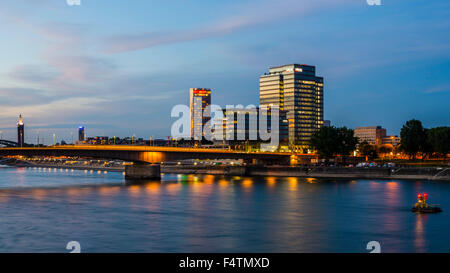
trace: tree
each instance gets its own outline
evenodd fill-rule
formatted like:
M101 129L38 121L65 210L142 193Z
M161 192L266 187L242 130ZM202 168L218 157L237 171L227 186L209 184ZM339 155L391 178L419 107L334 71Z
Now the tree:
M368 157L369 160L373 160L379 157L378 156L377 150L375 145L372 145L367 142L368 141L364 141L360 143L358 149L360 154L364 156Z
M444 161L446 159L446 155L450 152L450 127L437 127L435 128L429 129L427 132L427 141L432 148L432 151L440 154L444 157Z
M333 157L336 152L337 143L336 138L337 140L337 133L335 127L321 127L318 131L314 132L310 140L310 147L318 152L319 156L327 160Z
M381 145L383 146L379 146L377 150L377 152L381 154L385 154L389 153L393 151L393 148L390 147L385 145Z
M338 154L342 155L343 157L348 155L355 150L357 143L357 139L354 135L353 130L345 127L338 128L331 126L333 127L322 127L313 134L310 140L310 147L318 152L320 157L324 158L327 160Z
M417 153L422 150L426 147L426 139L427 141L425 129L423 128L422 123L418 120L413 119L406 122L403 126L400 133L401 139L401 144L402 150L410 156L414 160Z
M338 150L337 152L343 157L347 156L356 149L356 147L358 143L358 138L354 136L354 131L345 127L340 127L342 128L336 128L337 132L337 138L338 144L337 146Z
M423 160L433 154L433 147L428 136L430 129L424 129L425 137L425 138L421 145L420 146L420 150L422 154L422 160Z

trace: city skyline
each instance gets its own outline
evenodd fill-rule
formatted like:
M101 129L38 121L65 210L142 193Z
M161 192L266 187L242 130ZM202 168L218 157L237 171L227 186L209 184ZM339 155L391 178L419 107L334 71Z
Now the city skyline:
M390 134L398 135L401 125L413 117L422 120L426 128L450 123L445 101L450 99L448 75L450 71L447 28L450 24L445 13L450 4L444 1L428 2L424 1L385 3L379 7L367 5L365 1L285 1L278 3L229 1L225 3L202 3L194 0L189 6L180 2L173 9L186 11L171 13L164 3L153 4L138 2L131 6L124 2L83 1L80 7L69 6L63 1L38 1L30 10L28 1L15 1L3 5L0 33L9 38L1 46L0 90L1 108L0 127L3 139L15 139L17 135L16 121L19 114L23 115L27 128L24 142L34 142L38 133L47 144L52 143L52 133L67 141L80 125L86 126L87 135L103 135L156 137L165 138L170 134L170 108L177 104L188 104L187 91L191 86L207 86L214 90L213 104L258 104L259 76L270 67L291 63L304 63L316 66L318 75L324 76L324 119L331 120L333 125L350 127L383 125ZM126 4L133 18L121 13ZM213 16L206 11L212 8L219 10ZM262 16L250 16L256 8Z

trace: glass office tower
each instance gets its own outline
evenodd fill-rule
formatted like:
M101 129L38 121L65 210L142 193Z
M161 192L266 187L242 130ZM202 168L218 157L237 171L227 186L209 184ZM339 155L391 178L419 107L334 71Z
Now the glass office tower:
M287 65L269 68L269 72L260 77L260 105L279 105L280 109L286 111L289 125L289 143L293 145L298 145L302 147L307 148L311 135L319 128L323 125L323 78L315 75L315 66L295 64Z
M85 130L84 126L79 126L78 131L78 139L81 143L82 142L85 140Z

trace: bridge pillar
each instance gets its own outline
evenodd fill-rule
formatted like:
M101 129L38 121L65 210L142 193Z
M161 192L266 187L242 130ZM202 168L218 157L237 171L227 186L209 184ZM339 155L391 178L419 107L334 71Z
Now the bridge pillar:
M161 177L161 171L160 164L148 164L136 163L132 165L127 165L125 168L125 178L130 179L160 179Z
M245 176L248 174L249 168L248 166L227 166L224 170L224 175L241 176Z

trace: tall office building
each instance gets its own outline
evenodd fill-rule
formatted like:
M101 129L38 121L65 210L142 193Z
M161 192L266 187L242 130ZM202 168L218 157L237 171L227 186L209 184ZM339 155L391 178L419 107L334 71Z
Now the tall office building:
M82 142L85 140L85 130L84 126L79 126L78 131L78 139L81 143Z
M204 126L210 119L210 110L205 108L211 104L211 89L203 88L190 88L190 117L191 121L190 130L190 135L192 139L198 139L203 138L204 135L203 130Z
M17 124L18 134L18 145L19 147L23 147L24 145L24 125L23 120L21 115L19 115L19 119Z
M316 76L314 66L295 64L287 65L269 68L269 73L266 73L260 77L260 105L279 105L280 109L287 112L287 118L289 125L289 143L306 147L313 133L323 125L323 78Z

